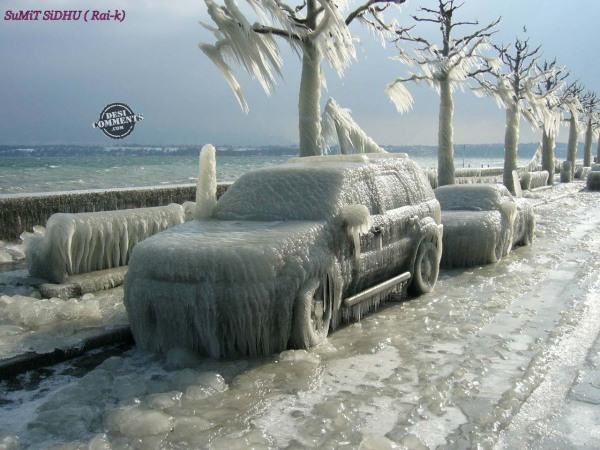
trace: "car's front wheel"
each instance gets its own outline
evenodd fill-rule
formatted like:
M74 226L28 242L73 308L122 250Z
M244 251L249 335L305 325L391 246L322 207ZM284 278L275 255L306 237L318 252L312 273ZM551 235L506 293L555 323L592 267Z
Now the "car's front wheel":
M307 281L301 289L295 304L292 328L291 342L292 348L306 349L316 345L323 341L327 337L329 330L333 311L332 296L327 292L327 288L324 283L316 279L312 279Z
M410 287L410 291L416 295L420 295L424 293L431 292L434 288L438 278L439 273L440 253L437 245L432 240L424 240L420 244L416 255Z

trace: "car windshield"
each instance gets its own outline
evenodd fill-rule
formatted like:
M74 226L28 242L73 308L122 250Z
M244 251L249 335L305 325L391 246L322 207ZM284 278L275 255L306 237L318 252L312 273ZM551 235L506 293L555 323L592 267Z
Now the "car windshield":
M311 170L291 165L281 167L262 169L245 174L232 185L219 201L214 216L219 219L234 220L326 220L333 216L342 205L345 196L343 192L344 176L342 171L324 168L317 170Z
M446 186L436 189L435 194L443 210L498 210L503 200L511 200L510 193L507 197L502 189L495 186L479 185L466 185L462 186L454 185L452 186Z

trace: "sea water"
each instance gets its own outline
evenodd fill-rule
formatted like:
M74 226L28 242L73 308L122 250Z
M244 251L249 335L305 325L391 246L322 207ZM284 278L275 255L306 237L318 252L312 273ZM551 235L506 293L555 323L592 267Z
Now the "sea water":
M63 146L14 147L0 146L0 194L8 194L104 188L111 188L192 183L196 181L198 162L198 147L105 147ZM250 148L217 146L217 178L218 182L233 181L243 173L256 168L282 163L297 155L297 149L293 147L262 147ZM470 146L466 150L462 146L455 151L456 167L489 167L502 165L502 146L494 146L490 151L484 147ZM424 168L436 167L435 147L413 149L404 147L387 149L406 152ZM525 163L530 159L532 152L528 147L518 164Z

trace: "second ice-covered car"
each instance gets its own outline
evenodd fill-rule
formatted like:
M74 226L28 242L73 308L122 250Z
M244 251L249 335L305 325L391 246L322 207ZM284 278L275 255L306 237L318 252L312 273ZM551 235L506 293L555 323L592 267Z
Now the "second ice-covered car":
M465 185L448 185L436 189L435 194L442 208L442 222L444 226L442 268L465 267L494 263L508 254L514 246L529 245L533 240L535 224L535 216L532 208L525 199L514 198L505 186L489 184L467 184Z
M268 354L289 348L307 348L316 344L341 322L354 318L374 307L404 281L416 293L429 292L436 283L439 267L442 233L439 205L425 175L415 163L406 157L370 155L357 157L315 157L249 172L240 177L219 200L212 219L190 221L147 239L135 248L129 267L125 287L125 303L136 343L145 349L161 352L174 348L184 348L215 357Z

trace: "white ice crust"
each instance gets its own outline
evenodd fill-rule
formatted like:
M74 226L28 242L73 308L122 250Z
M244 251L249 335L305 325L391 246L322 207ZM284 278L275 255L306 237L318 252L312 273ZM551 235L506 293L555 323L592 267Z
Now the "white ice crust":
M362 312L340 311L343 289L363 289L407 270L418 243L419 227L395 230L391 225L404 218L415 217L436 228L435 223L439 223L439 207L424 173L407 157L361 155L359 160L343 157L310 159L248 172L235 182L219 200L212 219L188 222L146 239L133 252L125 285L125 302L134 336L138 345L148 350L164 352L177 346L214 357L268 354L288 348L293 325L294 304L300 293L317 280L326 280L334 309L333 327L343 318ZM377 224L388 228L385 249L377 249L372 245L357 251L362 244L354 245L371 229L371 217L377 218ZM353 267L359 267L364 278L355 279Z
M45 228L37 226L33 233L24 233L22 237L25 242L27 266L31 275L57 283L62 282L70 275L127 265L133 247L147 237L184 221L184 208L176 203L167 206L87 213L58 213L50 217Z
M500 185L468 184L466 185L442 186L434 191L442 209L442 222L444 226L442 264L445 268L464 267L494 263L508 254L515 245L527 245L532 243L535 225L535 218L532 207L523 199L514 199L505 187Z

